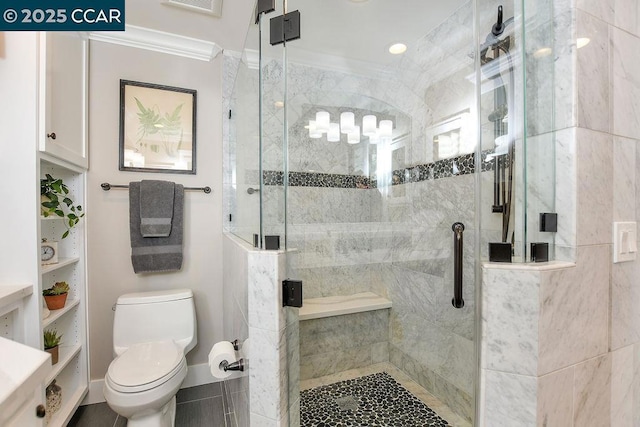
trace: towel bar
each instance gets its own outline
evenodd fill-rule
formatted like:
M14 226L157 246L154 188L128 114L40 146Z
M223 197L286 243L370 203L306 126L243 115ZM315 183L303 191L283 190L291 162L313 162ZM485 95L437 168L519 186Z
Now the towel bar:
M104 191L108 191L112 188L120 188L127 189L130 187L127 185L116 185L108 183L102 183L101 186ZM212 190L209 186L204 186L206 187L184 187L184 190L202 191L206 194L210 194Z

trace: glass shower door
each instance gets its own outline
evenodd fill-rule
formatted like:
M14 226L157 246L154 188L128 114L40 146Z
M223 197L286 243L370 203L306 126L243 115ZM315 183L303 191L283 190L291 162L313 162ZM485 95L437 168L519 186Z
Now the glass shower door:
M479 144L474 49L474 4L460 0L450 2L422 1L400 7L394 2L366 2L290 0L287 9L300 11L302 18L301 39L286 44L286 128L285 135L287 275L304 281L305 306L299 312L299 384L289 384L300 389L301 425L348 420L358 426L376 419L401 426L406 420L433 419L436 425L471 425L474 417L474 398L477 373L476 344L476 286L478 227L477 205L479 184L475 153ZM462 291L453 307L456 259L454 223L465 224L458 260ZM394 395L399 406L384 406Z

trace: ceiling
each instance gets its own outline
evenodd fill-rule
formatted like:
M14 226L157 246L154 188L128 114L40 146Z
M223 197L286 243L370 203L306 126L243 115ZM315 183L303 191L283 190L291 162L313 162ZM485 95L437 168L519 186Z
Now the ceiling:
M126 2L125 17L127 24L185 36L198 39L214 42L224 49L242 51L248 27L252 18L255 4L255 0L223 0L221 18L170 5L164 4L162 0L131 0Z
M291 55L346 58L350 60L385 66L399 60L402 55L390 55L388 48L393 42L402 41L411 49L413 43L444 21L468 0L314 0L276 0L276 11L267 15L269 19L282 13L284 1L287 1L287 11L299 10L301 14L301 39L291 44ZM257 49L257 26L253 24L255 0L223 0L221 18L165 4L160 0L136 0L126 2L126 24L158 30L213 42L225 49L243 51L248 28L251 32L246 46ZM262 38L268 39L267 25ZM266 49L270 49L267 42Z
M444 21L468 0L372 0L364 1L342 0L288 0L288 11L299 10L301 13L301 39L290 45L296 49L312 51L320 54L336 56L381 65L388 65L398 60L401 55L393 55L388 52L389 45L401 41L411 49L411 45Z

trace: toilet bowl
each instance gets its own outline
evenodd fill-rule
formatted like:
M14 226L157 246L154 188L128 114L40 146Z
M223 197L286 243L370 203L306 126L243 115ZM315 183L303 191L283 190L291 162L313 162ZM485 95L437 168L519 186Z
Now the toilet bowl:
M185 355L195 344L195 318L191 291L184 290L142 293L121 296L116 305L116 317L114 321L114 352L117 356L111 363L106 374L103 392L108 405L120 415L127 418L129 427L173 427L175 422L176 401L175 396L187 374L187 366Z

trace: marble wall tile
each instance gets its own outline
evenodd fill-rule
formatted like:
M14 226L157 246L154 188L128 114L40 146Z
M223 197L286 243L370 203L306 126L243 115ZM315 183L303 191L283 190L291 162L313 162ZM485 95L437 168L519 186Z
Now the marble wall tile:
M613 130L614 134L631 138L640 139L640 57L636 54L640 48L640 38L614 27L611 30L612 70L613 74L612 89L613 94L612 103Z
M555 129L563 129L577 125L577 88L575 80L576 62L576 54L575 9L560 6L558 11L554 13L554 48L555 62L554 77L555 81L553 103L555 114Z
M487 427L494 426L507 426L530 427L536 426L537 378L529 376L524 376L483 369L484 373L484 419L482 425Z
M402 350L390 344L390 362L410 376L415 381L449 407L453 411L459 415L470 421L473 417L473 401L472 394L459 388L433 371L427 366L403 352Z
M609 132L610 126L610 118L609 47L608 23L612 17L612 0L578 0L579 3L589 3L600 7L610 12L609 18L596 14L606 21L595 18L591 15L580 10L576 10L577 38L587 37L591 40L588 44L577 50L577 68L576 73L578 101L578 126L599 131Z
M288 414L289 416L289 420L288 424L283 423L282 425L289 427L301 427L300 416L300 406L301 402L299 398L291 404Z
M636 152L638 141L620 137L614 137L613 141L614 154L613 163L615 166L613 170L613 221L628 221L636 219L636 168L637 170Z
M330 353L315 354L306 356L301 359L300 374L301 380L320 377L351 369L359 368L371 365L371 346L356 347L336 352Z
M608 243L612 243L611 224L613 216L613 141L611 135L580 128L577 128L576 138L577 152L577 242L578 246ZM598 173L594 174L595 169Z
M556 173L555 184L556 192L555 203L558 216L558 230L556 234L556 245L567 247L576 247L577 243L577 223L576 219L577 199L577 158L576 135L576 128L568 128L556 132L556 162L555 166ZM568 261L575 259L566 259Z
M540 302L541 306L539 325L539 351L538 374L543 375L606 353L608 348L608 320L610 257L608 245L578 247L576 267L550 271L541 272Z
M453 267L449 259L445 260L437 259L426 259L422 260L394 263L388 273L393 276L385 279L388 289L389 298L394 302L394 310L400 312L410 312L418 314L424 319L453 334L472 340L474 336L474 291L474 271L472 267L465 268L463 276L463 297L466 305L460 309L456 309L452 306L451 301L453 294Z
M535 376L537 372L538 354L538 320L540 313L540 295L539 283L540 277L537 272L512 270L490 269L484 268L483 273L483 320L482 353L483 367L487 369L518 374Z
M278 427L283 426L278 421L261 415L253 412L251 412L250 417L250 427Z
M636 206L635 213L636 211L635 216L636 219L640 219L640 183L639 185L636 178L635 195ZM640 148L636 144L636 154L635 167L637 171L640 166ZM640 140L637 140L637 144L640 142Z
M389 322L389 310L386 309L303 321L300 326L300 352L302 358L316 354L325 353L329 354L346 349L388 342Z
M638 286L638 277L640 277L640 259L635 261L612 264L611 291L611 341L610 345L612 350L619 349L626 346L640 342L640 290Z
M607 23L614 23L614 6L618 6L617 5L615 0L576 0L576 7L592 15L601 19ZM580 34L579 37L583 37Z
M316 298L326 296L349 295L355 293L355 286L359 285L361 289L368 287L370 276L367 266L345 266L331 267L301 268L295 269L292 274L298 279L302 280L304 284L304 298Z
M573 401L574 367L570 367L538 378L537 405L537 427L554 426L568 426L572 425L573 415Z
M640 4L634 0L614 0L615 10L615 26L637 36L640 36Z
M555 203L555 177L554 168L556 151L554 133L540 135L528 138L526 145L527 153L527 208L528 212L540 213L545 212L556 212ZM539 215L528 214L527 219L527 237L530 242L546 242L550 244L550 249L553 249L554 234L539 231Z
M640 406L636 403L640 395L640 344L635 344L633 347L633 370L628 372L633 376L633 385L632 383L633 391L633 411L632 422L634 426L640 425Z
M620 427L630 427L634 426L633 422L634 404L634 346L630 345L611 352L611 398L610 425Z
M279 254L262 251L252 251L249 256L249 264L248 311L249 326L263 329L271 331L278 331L285 325L283 317L282 302L282 288L278 279L279 270L278 265Z
M553 94L555 80L548 77L554 73L555 62L556 56L552 55L554 44L554 39L552 9L550 2L527 1L525 8L527 27L527 36L525 48L527 53L526 60L526 87L527 135L534 136L549 132L554 129L554 121L553 110L548 107L554 103ZM547 55L540 54L546 51L540 49L551 49Z
M286 381L286 376L282 370L281 361L281 354L286 354L286 339L283 332L271 331L250 327L249 332L252 347L260 350L252 352L251 356L250 381L250 406L252 414L252 427L253 425L253 414L257 414L272 420L279 420L282 414L282 407L287 401L287 388L283 386L283 381Z
M473 392L463 390L453 384L446 379L436 374L434 376L434 394L440 397L445 404L450 408L454 408L453 411L470 422L474 416L474 403Z
M611 388L611 354L606 355L592 359L580 364L575 367L574 397L574 417L573 421L575 426L604 426L609 425L610 420Z
M372 354L371 358L372 360L372 364L375 364L389 361L389 342L379 342L381 343L376 343L372 345Z
M429 367L432 371L460 389L468 393L472 393L475 367L474 354L474 342L465 338L454 334L442 327L427 321L418 314L407 312L396 312L392 310L391 315L391 333L390 342L425 367Z

